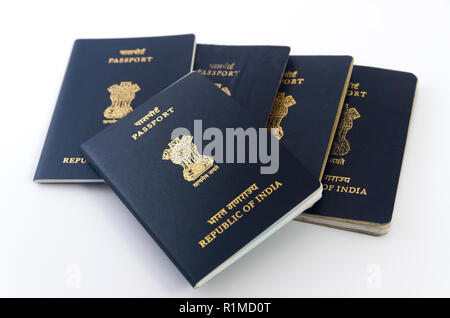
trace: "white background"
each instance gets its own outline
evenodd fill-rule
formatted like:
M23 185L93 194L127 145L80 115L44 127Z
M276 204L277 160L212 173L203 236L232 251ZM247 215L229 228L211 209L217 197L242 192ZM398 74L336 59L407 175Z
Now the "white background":
M237 296L450 296L450 163L449 139L450 97L449 81L450 61L450 1L295 1L103 1L42 1L3 1L0 15L0 78L2 96L0 106L0 296L58 296L62 297L101 296L174 297ZM195 32L198 43L290 45L292 54L346 54L354 56L356 64L375 66L413 72L419 78L416 98L391 230L384 237L375 237L296 222L292 222L214 279L199 289L193 289L108 187L103 185L38 185L32 181L74 39L84 38L159 36Z

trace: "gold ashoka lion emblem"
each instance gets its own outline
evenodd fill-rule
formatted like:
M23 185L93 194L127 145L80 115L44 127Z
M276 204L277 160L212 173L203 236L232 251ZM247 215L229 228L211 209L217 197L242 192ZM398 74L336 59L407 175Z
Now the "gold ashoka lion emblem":
M111 105L106 108L104 112L104 117L108 119L118 119L122 118L132 111L131 103L135 97L135 93L141 89L138 85L131 82L121 82L120 85L116 84L109 87L108 90L110 93Z
M221 83L214 83L217 87L221 89L223 92L229 96L231 96L231 93L228 87L223 86Z
M347 133L352 129L353 125L353 121L361 117L360 113L353 107L349 108L347 102L343 108L338 126L330 152L331 155L335 155L342 156L346 155L350 150L350 144L347 138Z
M183 166L183 176L185 180L192 181L196 179L206 171L213 165L214 161L212 157L200 154L198 151L196 146L193 142L193 136L184 135L173 140L168 144L169 148L164 150L162 156L162 160L169 160L178 165Z
M284 132L281 126L281 122L284 117L288 114L288 108L296 104L295 99L290 95L286 96L284 92L279 92L276 97L269 117L268 127L271 131L279 140L284 136Z

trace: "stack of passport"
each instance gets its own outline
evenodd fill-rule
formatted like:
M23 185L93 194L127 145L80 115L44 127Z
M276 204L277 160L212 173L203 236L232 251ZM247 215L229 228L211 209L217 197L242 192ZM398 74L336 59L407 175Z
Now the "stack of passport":
M196 44L194 34L172 36L122 39L88 39L75 42L34 179L38 183L107 183L186 278L192 286L199 287L293 219L338 228L376 235L386 234L390 226L417 80L411 73L354 65L352 56L293 56L287 46L232 46Z

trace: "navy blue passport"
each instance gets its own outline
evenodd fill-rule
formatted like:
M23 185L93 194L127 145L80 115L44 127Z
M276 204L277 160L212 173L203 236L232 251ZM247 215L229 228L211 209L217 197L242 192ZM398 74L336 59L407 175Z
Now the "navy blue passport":
M385 234L390 227L398 184L417 81L416 77L410 73L360 66L355 66L352 75L347 94L322 181L324 189L323 199L299 217L303 221L377 235Z
M137 219L163 250L193 287L198 287L228 266L319 199L322 191L320 183L283 146L279 148L279 170L272 174L260 174L261 164L255 163L224 163L217 153L210 155L194 142L194 120L200 120L206 135L209 128L215 127L225 133L226 128L249 128L254 126L255 122L236 101L225 94L208 79L196 72L192 72L151 98L121 121L107 128L82 145L82 149L92 164ZM203 143L205 149L210 144L205 136ZM269 138L274 138L266 129L262 129ZM172 137L175 128L183 128Z
M265 127L289 56L290 48L282 46L231 46L198 44L196 51L194 70L207 77L226 93L232 97L241 105L253 115L259 127Z
M284 144L312 173L317 179L321 180L341 111L353 66L353 58L349 56L290 56L269 119L268 126L273 132Z
M35 175L34 181L41 183L86 182L104 182L81 155L80 144L101 130L113 124L134 110L135 107L183 76L192 71L195 43L195 35L118 39L84 39L75 41L68 65Z

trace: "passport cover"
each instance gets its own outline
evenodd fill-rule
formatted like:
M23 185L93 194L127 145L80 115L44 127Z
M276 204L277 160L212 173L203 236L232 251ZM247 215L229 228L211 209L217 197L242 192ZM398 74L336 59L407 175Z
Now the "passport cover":
M194 70L207 77L226 93L232 97L254 117L259 127L265 127L289 56L290 48L282 46L230 46L197 44Z
M241 127L245 129L254 125L254 119L246 115L239 104L225 94L210 81L196 72L192 72L151 98L118 123L107 128L81 146L90 161L123 202L190 283L196 288L223 269L307 207L312 205L321 195L321 184L282 146L279 150L279 170L274 174L260 174L259 163L221 163L215 156L201 155L201 148L192 143L192 135L183 134L172 140L171 135L174 128L183 127L193 133L194 119L202 120L202 128L216 127L224 131L229 127ZM268 138L274 138L264 129Z
M323 199L300 217L301 220L379 235L387 232L391 221L412 108L417 79L413 74L402 72L362 66L355 66L338 126L322 181L324 189Z
M33 181L42 183L85 182L103 182L80 153L80 145L105 127L115 123L149 98L192 70L195 45L195 36L189 35L120 39L83 39L75 41L63 82Z
M318 180L321 180L341 111L353 66L353 58L349 56L290 56L269 119L268 128L277 128L273 132Z

